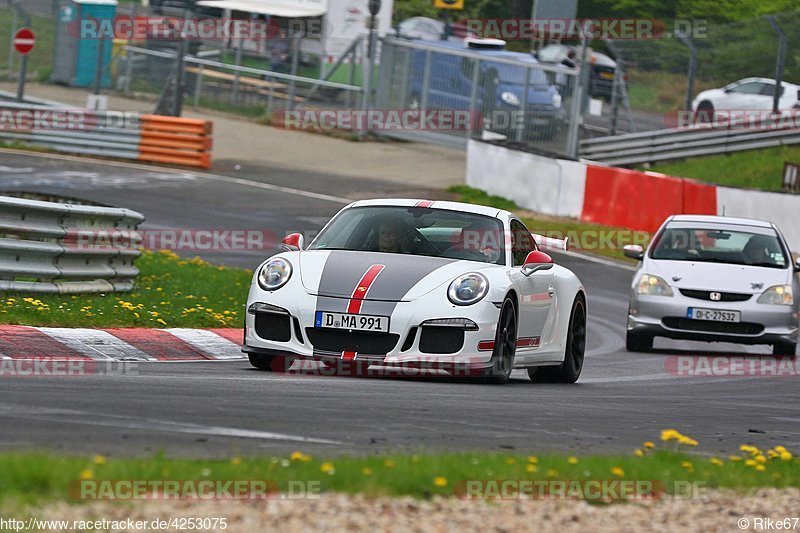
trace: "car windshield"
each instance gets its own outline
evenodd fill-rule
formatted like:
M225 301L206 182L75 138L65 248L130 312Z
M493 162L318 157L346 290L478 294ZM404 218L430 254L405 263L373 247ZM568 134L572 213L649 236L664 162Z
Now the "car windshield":
M668 227L659 237L651 254L651 259L722 263L773 268L787 268L788 259L776 233L770 229L747 228L735 229L722 229L691 227Z
M522 65L516 65L492 61L483 62L483 67L487 73L492 71L501 84L524 85L526 81L526 74L529 73L528 83L533 86L548 85L548 80L546 74L542 71L534 69L535 63L530 63L528 68Z
M378 206L351 208L340 213L317 237L308 248L314 250L344 250L407 254L476 261L501 265L505 264L504 249L504 235L502 223L494 217L448 210L422 207L410 207Z

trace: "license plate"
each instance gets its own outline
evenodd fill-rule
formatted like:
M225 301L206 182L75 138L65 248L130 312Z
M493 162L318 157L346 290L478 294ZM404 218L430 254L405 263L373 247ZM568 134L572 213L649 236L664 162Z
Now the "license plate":
M381 332L389 332L389 317L385 316L364 315L354 314L317 311L315 317L315 328L328 328L366 331Z
M613 80L614 78L614 74L609 72L601 72L600 74L600 78L609 80Z
M741 321L741 311L735 311L721 310L698 308L689 308L687 312L687 317L695 320L712 321L737 323Z

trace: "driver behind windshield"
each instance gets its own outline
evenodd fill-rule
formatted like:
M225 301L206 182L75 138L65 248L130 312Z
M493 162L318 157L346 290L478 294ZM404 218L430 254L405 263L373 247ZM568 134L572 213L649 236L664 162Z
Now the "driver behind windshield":
M408 230L404 224L397 220L384 220L379 224L378 231L378 251L386 253L410 253L410 247L408 244L407 234Z

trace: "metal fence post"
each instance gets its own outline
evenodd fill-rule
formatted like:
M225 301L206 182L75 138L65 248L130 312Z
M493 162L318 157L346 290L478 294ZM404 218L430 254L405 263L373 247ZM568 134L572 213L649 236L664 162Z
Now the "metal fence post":
M423 111L427 109L428 97L430 89L430 83L432 59L432 54L431 50L426 50L425 55L425 61L424 66L422 88L421 87L422 94L419 95L419 100L418 105L420 110Z
M523 142L523 134L527 133L527 117L528 97L530 82L530 68L526 67L525 70L525 79L521 105L522 114L521 117L523 122L519 125L515 119L516 128L515 137L516 142Z
M773 113L778 113L779 103L781 96L782 82L784 69L787 41L787 35L777 22L774 16L768 14L766 17L778 36L778 51L776 61L776 74L775 78L776 82L775 92L773 96Z
M687 74L688 78L685 106L684 107L686 111L692 111L692 102L694 94L695 83L697 63L697 49L689 36L682 32L677 32L676 35L687 47L690 54L688 72Z
M241 65L242 59L243 37L239 39L238 45L236 49L235 56L235 65L237 68L235 71L232 92L232 103L236 104L239 100L239 93L240 79L241 73L239 69L238 69Z
M184 37L180 43L178 49L178 54L176 68L175 93L173 103L173 116L178 117L182 115L183 102L185 89L185 58L188 51L188 42L185 36L181 36Z
M581 48L582 46L579 75L575 77L574 82L576 86L573 92L573 99L566 145L566 152L572 159L578 159L580 155L580 128L582 120L583 110L584 93L588 94L589 76L589 66L586 61L588 50L588 40L587 38L589 21L581 29Z
M292 34L291 41L292 50L291 67L290 73L292 77L289 84L289 110L294 111L296 104L296 79L299 63L300 48L299 43L301 34L298 32Z
M482 128L482 122L483 120L482 113L477 113L477 125L472 123L476 117L478 88L480 68L480 58L472 58L473 66L473 70L471 80L470 101L469 105L470 119L470 126L467 131L467 137L468 139L472 137L473 131L480 132Z
M196 75L194 95L194 101L193 106L196 111L199 108L202 90L203 79L204 69L204 65L201 64Z

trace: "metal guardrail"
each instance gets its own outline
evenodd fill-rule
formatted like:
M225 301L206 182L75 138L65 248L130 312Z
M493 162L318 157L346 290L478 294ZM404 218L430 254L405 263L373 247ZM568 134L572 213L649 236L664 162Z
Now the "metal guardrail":
M581 158L613 165L632 165L700 156L721 154L739 151L800 143L800 129L788 127L771 127L770 123L765 123L762 129L736 129L735 125L730 129L717 129L707 125L700 125L690 128L677 128L588 139L581 142Z
M135 229L145 218L139 213L128 209L66 204L0 196L0 290L45 293L71 293L127 291L132 289L139 271L132 263L142 254L137 247L141 239Z
M209 121L124 112L100 112L75 108L0 101L0 140L19 142L60 152L207 168L211 167L212 125Z

